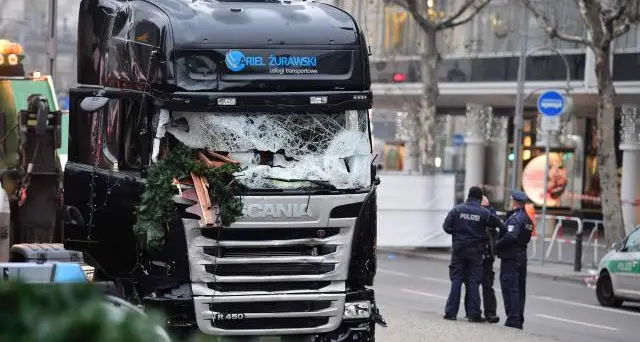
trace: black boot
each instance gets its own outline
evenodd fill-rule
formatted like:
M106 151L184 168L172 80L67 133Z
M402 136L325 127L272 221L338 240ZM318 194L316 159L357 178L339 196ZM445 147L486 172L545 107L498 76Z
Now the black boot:
M486 321L480 316L476 317L469 317L468 320L469 322L476 323L483 323Z
M488 315L490 316L486 316L486 320L488 323L495 324L499 322L500 320L500 318L496 315Z

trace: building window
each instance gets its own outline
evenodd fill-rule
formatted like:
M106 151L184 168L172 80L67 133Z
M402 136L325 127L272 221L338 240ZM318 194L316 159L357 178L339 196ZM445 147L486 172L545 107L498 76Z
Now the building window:
M640 25L636 24L631 26L630 30L624 35L616 39L614 48L616 52L640 52Z
M525 36L528 40L529 49L541 46L551 46L558 49L583 51L585 47L579 44L557 40L551 40L541 28L535 18L529 12L529 26L523 27L522 20L523 6L515 1L497 0L492 2L469 23L468 43L470 47L469 53L475 55L510 55L519 53L521 41ZM586 36L586 30L577 7L572 1L540 0L537 5L547 13L551 13L551 21L557 23L561 31L573 35ZM448 53L460 53L463 51L455 50Z
M410 25L413 21L407 11L398 6L388 6L384 8L384 21L383 48L384 54L410 54L405 43L407 41L406 37L409 32ZM412 44L417 45L415 39Z

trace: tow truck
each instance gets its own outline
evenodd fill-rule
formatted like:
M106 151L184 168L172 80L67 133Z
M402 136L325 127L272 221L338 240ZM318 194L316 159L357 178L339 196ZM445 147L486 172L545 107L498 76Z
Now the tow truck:
M56 95L51 77L36 71L26 74L23 62L26 57L23 48L20 44L4 39L0 39L0 132L2 136L0 143L0 167L2 187L0 195L0 239L0 262L9 260L9 246L26 242L49 243L62 243L62 170L58 153L62 145L62 113L58 107Z

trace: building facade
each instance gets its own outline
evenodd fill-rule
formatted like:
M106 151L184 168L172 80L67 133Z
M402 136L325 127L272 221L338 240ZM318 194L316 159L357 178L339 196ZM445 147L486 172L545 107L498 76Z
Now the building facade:
M519 58L525 41L527 51L524 94L525 118L522 141L522 165L518 165L517 183L530 193L540 191L543 177L539 169L544 167L542 137L536 106L536 96L543 88L568 89L573 101L573 115L564 123L561 131L552 138L550 184L557 185L557 197L550 201L552 212L564 213L578 210L586 216L600 214L599 185L597 169L596 104L597 95L593 53L579 44L549 39L532 16L515 1L495 0L467 24L439 33L439 47L442 57L439 72L440 96L438 102L439 121L438 152L433 158L442 172L453 172L459 175L459 200L464 196L464 179L471 172L477 174L495 202L506 202L513 174L513 121L516 99ZM373 52L371 70L374 83L374 134L379 140L379 151L390 150L383 145L402 145L401 119L405 112L414 110L422 91L420 75L421 33L411 16L402 8L383 0L364 1L352 0L336 0L335 4L352 13L366 33ZM640 27L635 26L625 35L615 41L612 69L618 96L616 106L640 106ZM586 31L573 1L542 0L541 3L562 32L585 37ZM465 163L465 152L470 138L482 136L485 159L480 171ZM463 0L428 0L428 16L443 17L460 7ZM633 146L637 141L637 132L634 119L627 119L625 126L619 117L616 121L616 130L626 130ZM476 108L475 103L487 107L489 112L483 114L489 122L486 126L476 124L478 113L466 108ZM622 149L617 158L622 173ZM616 146L620 146L620 134L616 134ZM390 167L397 169L403 166L396 163Z
M43 0L0 0L0 39L8 39L20 43L25 51L25 68L27 72L38 71L45 73L48 68L47 46L48 42L49 1ZM65 97L68 91L76 82L76 48L77 26L80 1L76 0L57 0L57 37L55 66L54 73L54 86L60 98Z

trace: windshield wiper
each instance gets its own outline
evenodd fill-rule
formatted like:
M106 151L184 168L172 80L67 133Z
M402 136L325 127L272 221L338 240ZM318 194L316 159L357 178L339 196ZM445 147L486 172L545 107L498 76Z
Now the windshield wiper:
M288 179L284 178L268 177L263 177L266 179L278 181L291 183L298 182L307 182L322 186L326 189L333 190L339 190L333 185L327 181L311 179Z

